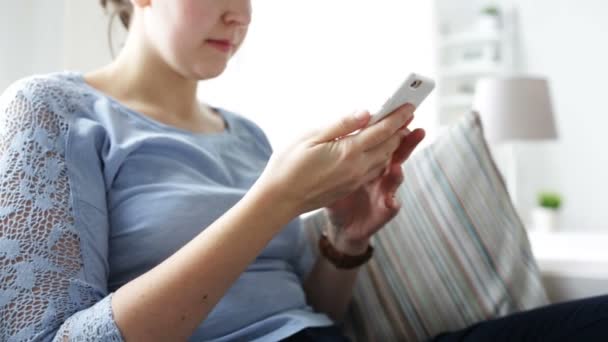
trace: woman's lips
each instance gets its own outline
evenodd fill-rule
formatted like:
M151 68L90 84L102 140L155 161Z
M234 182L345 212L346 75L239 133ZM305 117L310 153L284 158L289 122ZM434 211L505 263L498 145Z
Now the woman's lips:
M230 41L226 40L207 40L208 43L213 47L225 53L230 52L232 49L233 45Z

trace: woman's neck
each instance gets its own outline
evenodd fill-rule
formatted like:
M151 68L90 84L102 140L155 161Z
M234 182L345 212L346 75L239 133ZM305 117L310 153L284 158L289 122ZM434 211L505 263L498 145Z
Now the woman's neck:
M103 68L85 75L85 79L92 85L136 110L140 111L165 121L187 121L200 115L201 109L196 97L198 81L185 78L167 65L152 47L147 45L140 37L144 34L129 34L126 44L117 58L110 64ZM134 25L131 29L138 29Z

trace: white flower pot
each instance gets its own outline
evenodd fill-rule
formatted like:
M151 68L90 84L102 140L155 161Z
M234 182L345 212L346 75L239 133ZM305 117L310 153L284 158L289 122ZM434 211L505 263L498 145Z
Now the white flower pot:
M532 212L532 218L533 226L534 230L544 232L548 232L555 231L558 227L559 211L557 210L540 207L535 207Z
M484 32L495 32L499 31L500 27L500 19L498 16L494 15L484 14L480 14L478 18L477 23L479 31Z

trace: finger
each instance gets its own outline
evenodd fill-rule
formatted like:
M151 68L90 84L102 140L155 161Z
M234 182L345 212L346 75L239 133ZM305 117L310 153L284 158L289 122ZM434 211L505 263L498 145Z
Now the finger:
M392 162L396 164L401 164L408 159L411 154L422 140L424 139L426 132L422 129L417 129L412 132L403 138L403 139L393 155Z
M397 193L392 194L392 195L385 197L385 203L386 207L392 209L392 211L393 209L395 216L401 207L401 204L397 197Z
M367 151L377 146L387 140L405 124L412 119L414 108L414 106L410 104L406 104L395 111L379 122L362 130L360 133L352 137L354 146L362 151Z
M380 165L375 167L368 171L364 177L363 177L361 185L362 184L366 184L375 179L381 176L385 171L385 167L384 165Z
M390 159L388 162L387 160L384 170L384 174L383 172L382 176L386 176L390 171L391 168L390 167L392 162Z
M378 151L377 153L380 157L380 159L370 167L369 171L365 174L368 175L363 179L366 180L362 183L365 184L369 181L374 179L378 177L382 177L386 176L389 171L390 173L392 162L390 156L393 150L391 146L386 153ZM395 142L394 145L398 145L398 142ZM398 141L399 137L394 140Z
M388 174L382 177L382 181L380 185L383 194L385 194L384 198L386 203L386 207L398 207L395 202L395 198L398 190L402 183L404 179L403 172L401 165L395 164L391 164Z
M395 193L396 191L402 183L404 179L403 170L401 164L391 164L388 169L387 174L383 177L382 186L383 191L387 193Z
M396 158L404 158L403 160L407 159L414 149L424 136L424 131L420 129L414 131L417 133L410 132L406 129L402 129L392 137L389 141L378 147L365 153L369 156L364 157L367 160L371 160L371 168L376 168L383 164L384 166L384 172L380 175L385 176L390 172L392 163L400 166L403 161L400 161Z
M414 115L413 115L408 119L407 119L405 124L404 125L400 127L400 129L404 129L405 128L413 121L414 117Z
M327 127L319 131L315 139L318 142L325 142L332 141L345 136L358 130L364 127L370 119L370 115L368 111L362 111L351 115L345 116L341 118Z
M385 166L393 160L394 154L400 145L405 133L401 133L397 132L390 139L370 150L365 152L365 160L368 160L373 168L379 165L383 165Z

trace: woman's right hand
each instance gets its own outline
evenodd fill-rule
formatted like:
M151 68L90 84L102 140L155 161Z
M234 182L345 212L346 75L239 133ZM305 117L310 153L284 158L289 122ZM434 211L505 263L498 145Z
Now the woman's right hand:
M273 153L264 171L255 185L273 191L276 198L289 204L297 215L326 206L348 195L363 185L381 175L399 146L402 138L410 132L406 128L413 117L414 106L408 104L399 108L379 122L369 127L364 128L370 119L370 115L367 111L356 116L352 115L344 117L324 128L308 133L293 143L280 153ZM356 134L348 135L360 129L363 129Z

